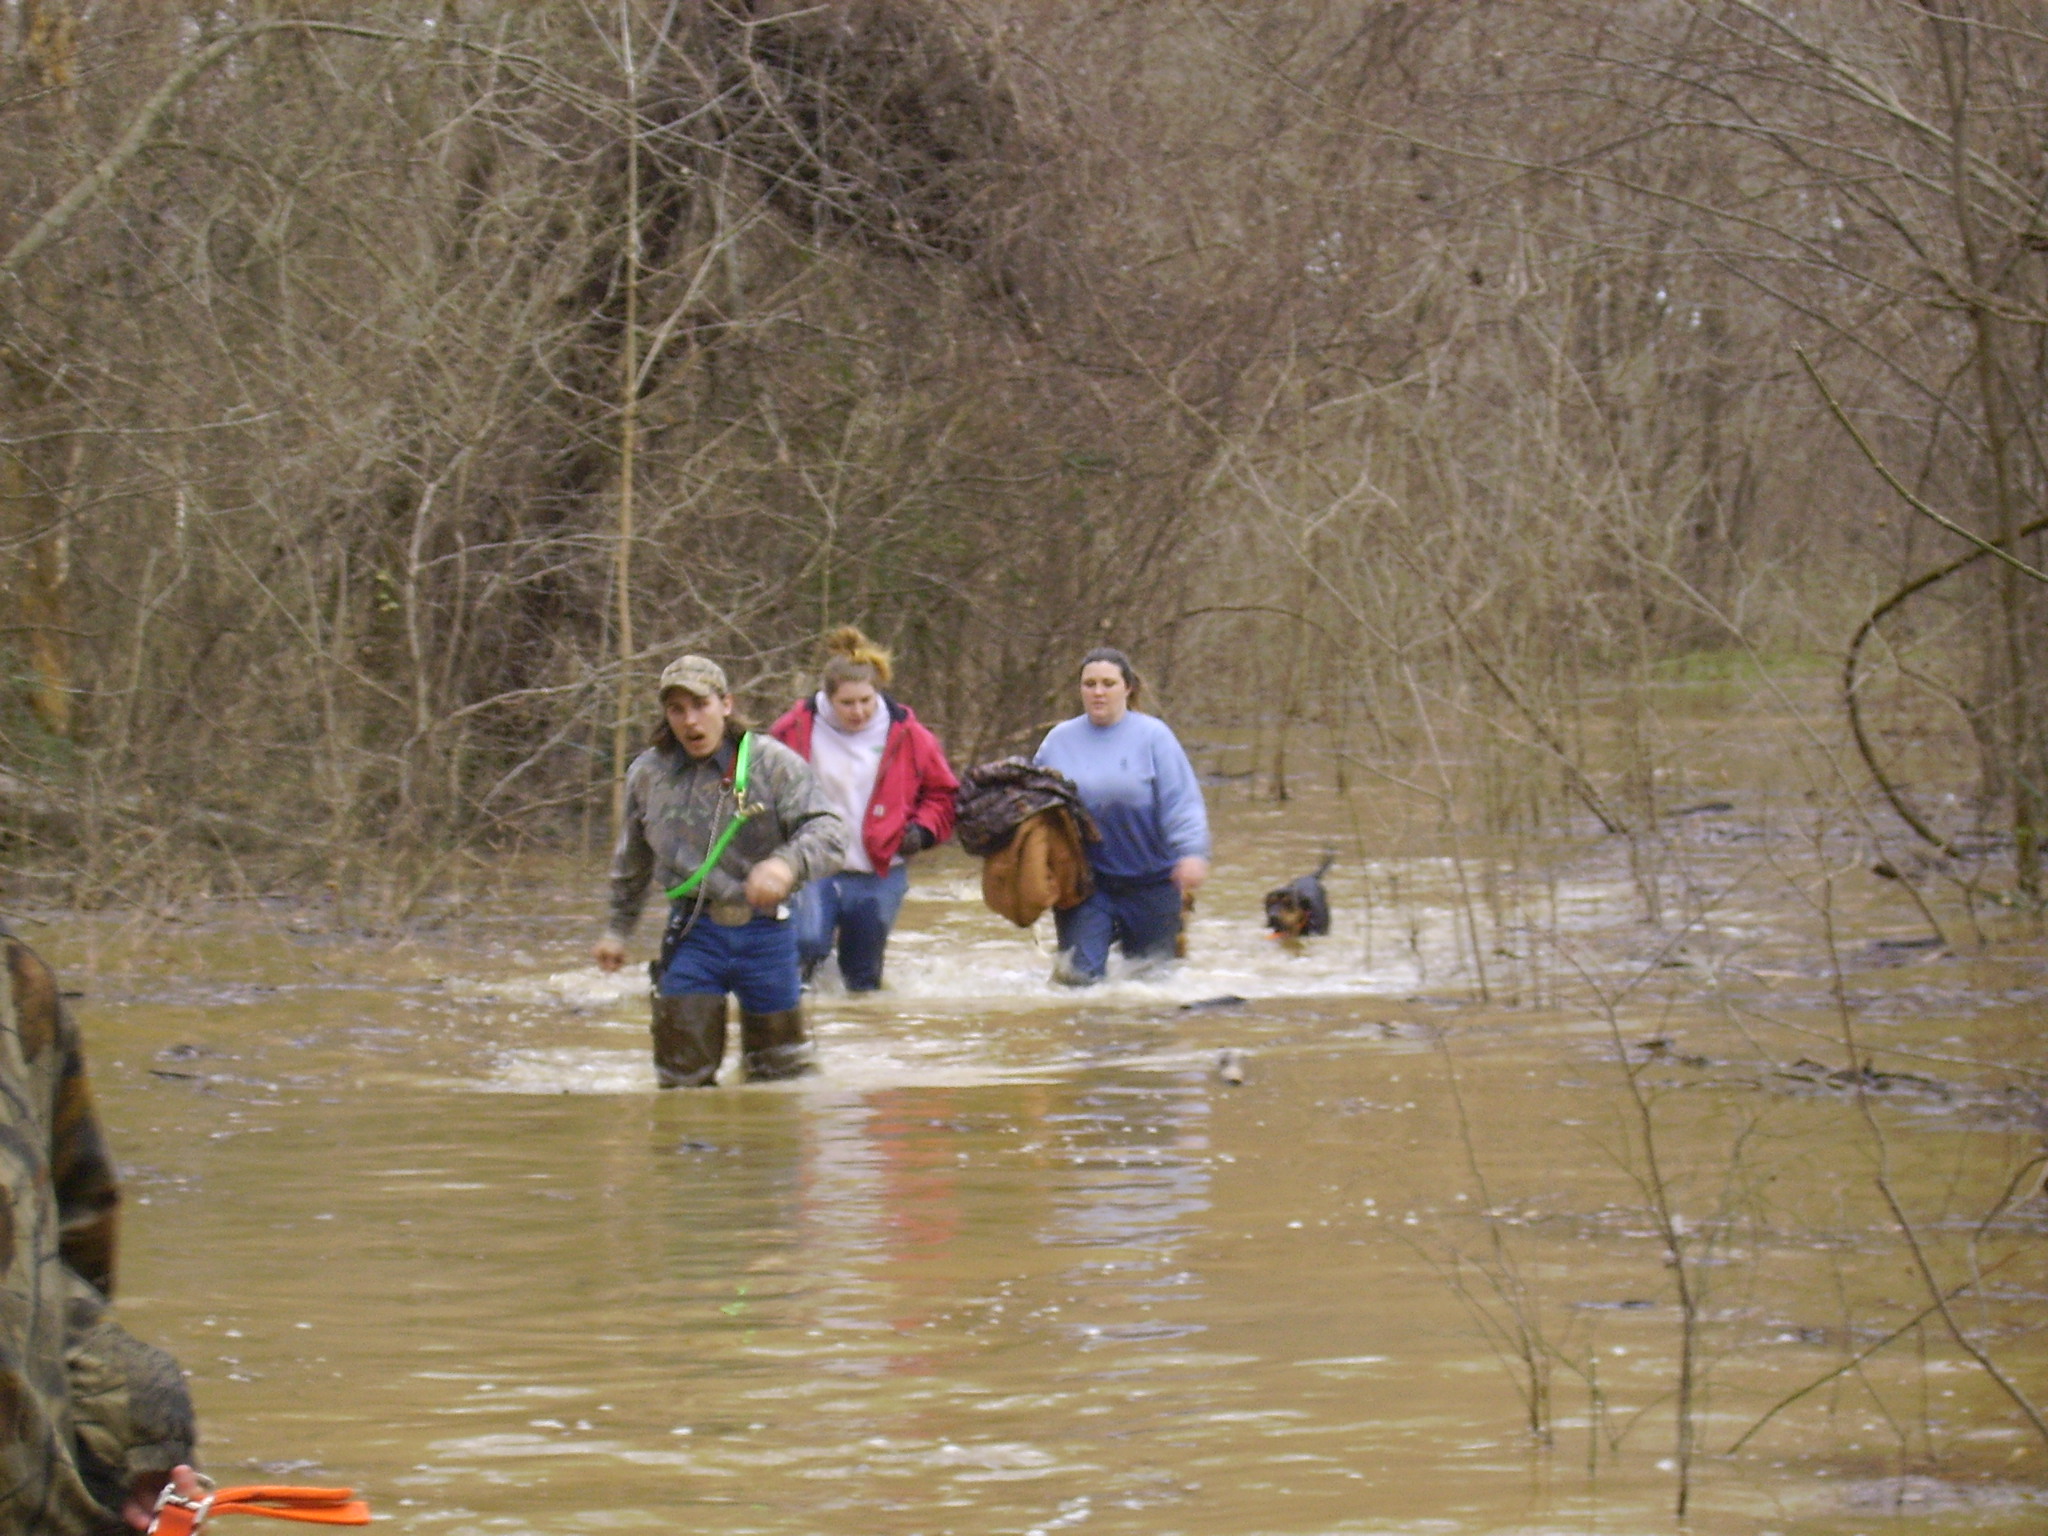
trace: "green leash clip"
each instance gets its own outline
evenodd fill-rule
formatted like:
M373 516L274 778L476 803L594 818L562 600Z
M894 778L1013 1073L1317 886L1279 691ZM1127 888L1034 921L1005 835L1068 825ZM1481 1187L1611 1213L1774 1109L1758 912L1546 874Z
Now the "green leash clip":
M671 902L681 901L695 893L712 868L716 865L742 826L765 807L747 802L754 733L742 733L737 751L733 788L736 805L735 815L718 834L701 864L683 881L664 892Z

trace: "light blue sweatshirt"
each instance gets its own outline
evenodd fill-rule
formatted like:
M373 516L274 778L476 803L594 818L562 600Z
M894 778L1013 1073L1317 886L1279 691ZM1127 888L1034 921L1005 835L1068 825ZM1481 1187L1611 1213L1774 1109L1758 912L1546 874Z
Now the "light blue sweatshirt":
M1063 772L1077 785L1082 802L1097 822L1103 840L1087 850L1094 872L1120 882L1164 878L1182 857L1209 857L1210 839L1203 796L1190 760L1168 726L1157 717L1129 710L1115 725L1099 728L1082 715L1057 724L1043 740L1033 761Z

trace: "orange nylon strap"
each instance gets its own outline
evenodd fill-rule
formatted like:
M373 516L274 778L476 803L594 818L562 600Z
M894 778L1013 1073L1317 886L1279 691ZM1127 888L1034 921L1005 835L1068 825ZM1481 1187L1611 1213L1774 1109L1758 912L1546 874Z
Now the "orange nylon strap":
M228 1513L256 1515L305 1523L358 1526L370 1524L371 1515L366 1501L355 1498L353 1489L327 1489L263 1485L215 1489L197 1501L186 1500L167 1490L149 1530L152 1536L194 1536L211 1514Z

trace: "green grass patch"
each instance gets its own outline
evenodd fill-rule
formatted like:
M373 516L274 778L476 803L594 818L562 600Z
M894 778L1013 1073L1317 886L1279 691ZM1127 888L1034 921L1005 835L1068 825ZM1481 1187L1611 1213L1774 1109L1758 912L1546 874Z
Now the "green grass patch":
M1660 682L1681 683L1703 683L1756 682L1768 677L1781 679L1802 678L1831 673L1841 665L1839 657L1815 650L1795 649L1754 652L1739 647L1697 650L1658 660L1650 666L1651 677Z

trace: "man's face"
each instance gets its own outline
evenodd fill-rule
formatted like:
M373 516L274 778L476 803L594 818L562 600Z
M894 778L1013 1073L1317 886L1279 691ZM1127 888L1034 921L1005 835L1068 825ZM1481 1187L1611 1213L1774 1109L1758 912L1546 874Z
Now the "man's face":
M670 729L690 757L701 759L715 752L723 737L726 720L734 705L731 694L698 696L680 688L672 688L664 698L663 707Z

